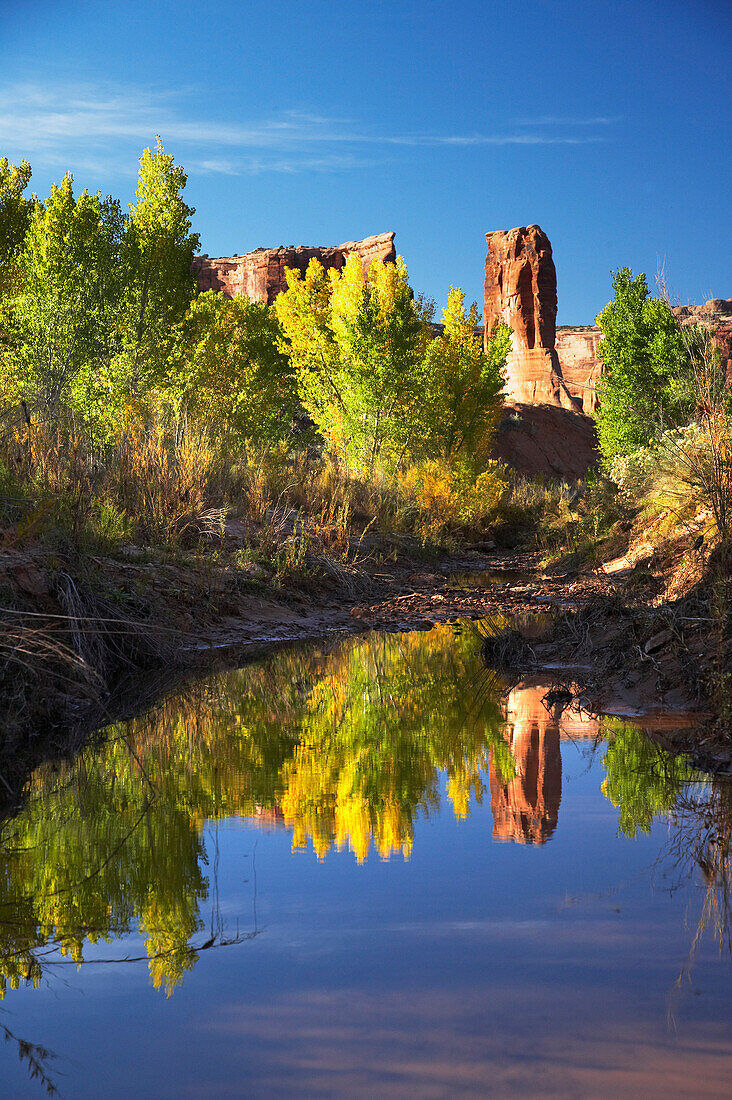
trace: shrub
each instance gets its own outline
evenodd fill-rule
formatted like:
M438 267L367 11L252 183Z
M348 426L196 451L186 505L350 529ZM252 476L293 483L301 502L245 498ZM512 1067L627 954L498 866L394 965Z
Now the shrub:
M409 467L398 474L398 484L406 496L413 499L419 513L417 526L422 538L438 538L460 526L482 528L495 519L508 487L507 472L500 462L491 461L477 476L468 463L439 458L426 460Z

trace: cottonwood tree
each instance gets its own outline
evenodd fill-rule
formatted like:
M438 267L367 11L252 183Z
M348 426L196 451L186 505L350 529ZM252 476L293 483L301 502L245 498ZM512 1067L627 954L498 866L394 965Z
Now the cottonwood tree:
M421 423L420 407L424 381L424 353L428 337L425 320L408 284L407 269L400 257L395 264L374 260L364 276L359 256L351 254L341 275L332 273L331 323L345 368L348 398L350 438L355 462L367 475L373 474L377 459L387 468L393 468L413 443Z
M59 186L54 185L46 202L36 204L31 212L23 246L18 258L19 291L9 304L14 331L14 345L4 357L5 385L28 405L36 405L45 416L56 417L62 404L71 402L74 395L81 401L77 411L84 415L85 374L88 381L100 369L109 365L117 349L115 334L122 284L119 250L124 223L117 200L84 191L75 199L72 174L67 173Z
M605 464L609 466L616 456L629 454L647 444L665 428L682 423L688 411L691 380L689 358L678 323L667 303L660 299L650 298L645 274L633 277L629 268L622 268L613 273L614 299L598 314L597 321L603 333L597 352L604 365L604 375L598 387L599 405L596 414L600 450Z
M221 435L230 435L240 442L274 443L287 436L299 408L295 380L289 359L278 347L281 332L273 311L266 303L252 301L244 297L230 300L220 293L209 291L194 299L173 335L173 345L165 387L175 398L177 404L193 420Z
M1 157L0 162L0 300L12 292L17 276L17 260L23 246L31 213L36 203L35 194L30 198L25 198L24 193L31 179L31 166L27 160L23 160L20 165L11 165L6 157Z
M428 310L414 299L402 259L395 264L374 260L365 275L358 255L350 255L342 272L332 269L326 275L318 261L312 259L304 278L294 271L287 273L288 290L276 300L276 311L297 376L301 401L323 436L330 451L341 455L346 468L371 476L377 464L392 469L408 451L420 428L424 377L424 353L428 339Z
M123 330L125 347L132 363L135 383L139 384L141 375L160 362L167 348L167 342L171 329L184 315L195 293L196 281L191 271L192 259L199 246L199 236L191 232L191 217L196 212L183 201L182 194L187 182L187 176L181 167L175 165L173 156L166 153L158 137L154 153L147 147L140 158L136 203L131 206L122 243L122 256L126 269L126 286Z
M510 349L510 329L505 323L496 323L484 352L482 340L476 329L480 319L475 301L466 314L464 292L451 286L442 316L443 330L428 346L425 358L424 450L430 456L451 460L462 454L478 459L487 457L501 406L506 355Z
M294 371L299 395L302 405L317 427L330 451L338 454L347 468L348 458L343 427L346 416L345 383L340 351L330 324L331 284L322 265L312 258L303 277L295 268L286 270L287 290L279 295L275 302L275 310L282 332L280 348L288 357Z

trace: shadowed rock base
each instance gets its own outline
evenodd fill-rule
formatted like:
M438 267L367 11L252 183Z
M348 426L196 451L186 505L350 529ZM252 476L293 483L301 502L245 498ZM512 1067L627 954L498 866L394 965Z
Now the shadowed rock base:
M589 417L558 407L513 403L505 406L493 446L493 457L531 476L540 474L569 479L584 477L589 469L598 463L597 440L595 422Z

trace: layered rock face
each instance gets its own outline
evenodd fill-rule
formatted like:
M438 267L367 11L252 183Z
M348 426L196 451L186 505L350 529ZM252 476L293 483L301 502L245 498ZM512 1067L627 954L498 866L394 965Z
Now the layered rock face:
M698 324L708 326L716 330L715 341L720 350L722 361L725 367L728 387L732 388L732 299L726 299L713 298L701 306L684 305L672 308L681 325Z
M359 256L365 271L374 258L394 262L396 258L393 231L357 241L350 241L338 246L310 247L306 246L290 247L281 246L273 249L259 248L247 254L216 258L205 255L194 258L193 269L197 275L199 291L213 290L222 292L229 298L246 296L252 300L273 303L278 294L286 289L285 269L294 268L304 274L311 259L316 258L326 269L333 268L342 269L349 255L355 253Z
M582 411L587 415L591 415L597 406L596 386L602 372L602 365L597 355L597 350L601 337L600 326L563 326L556 329L555 346L564 382L571 395L581 402Z
M549 239L538 225L486 233L488 250L485 264L484 311L486 341L496 320L504 320L512 328L512 349L507 359L507 396L514 401L531 404L548 404L580 411L582 406L566 386L555 347L557 298L556 272Z

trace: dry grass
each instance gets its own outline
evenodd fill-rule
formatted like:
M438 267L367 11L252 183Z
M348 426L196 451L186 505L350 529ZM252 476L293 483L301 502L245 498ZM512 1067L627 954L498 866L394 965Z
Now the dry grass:
M5 599L0 609L0 693L3 699L2 731L5 742L19 731L38 728L39 724L61 725L74 724L82 715L101 711L115 681L125 673L159 665L173 659L178 636L176 632L134 615L122 612L118 606L81 583L67 572L60 571L55 575L53 598L48 598L49 606L58 610L33 610L34 601Z

